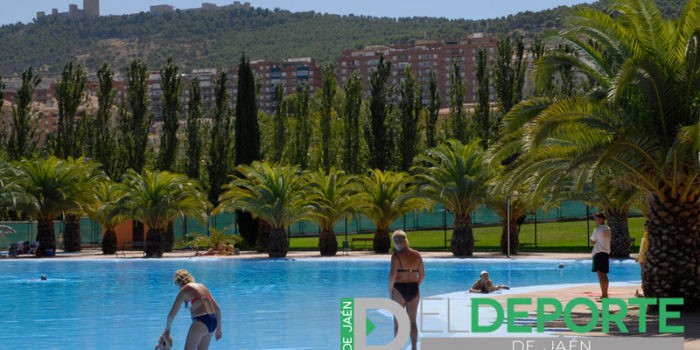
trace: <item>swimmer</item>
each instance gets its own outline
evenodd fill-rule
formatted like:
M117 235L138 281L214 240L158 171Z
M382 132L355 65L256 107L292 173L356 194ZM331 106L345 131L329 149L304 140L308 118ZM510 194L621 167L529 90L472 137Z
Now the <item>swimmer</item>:
M46 275L42 274L40 277L40 278L42 281L46 281L47 279Z

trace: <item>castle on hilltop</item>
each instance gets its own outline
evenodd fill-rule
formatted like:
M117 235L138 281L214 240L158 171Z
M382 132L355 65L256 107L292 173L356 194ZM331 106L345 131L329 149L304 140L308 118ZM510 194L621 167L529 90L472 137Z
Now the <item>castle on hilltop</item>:
M59 13L57 8L52 9L50 16L63 16L72 18L93 17L100 17L99 6L99 0L83 0L83 10L79 9L77 4L69 4L68 12ZM42 11L38 11L36 14L36 20L47 16L46 12Z

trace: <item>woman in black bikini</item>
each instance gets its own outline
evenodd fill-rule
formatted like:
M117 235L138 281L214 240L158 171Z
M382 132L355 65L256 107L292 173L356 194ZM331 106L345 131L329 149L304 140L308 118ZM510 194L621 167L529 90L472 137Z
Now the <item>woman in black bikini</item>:
M190 309L191 315L193 321L188 333L186 343L184 349L189 350L191 349L204 350L208 349L212 336L215 332L215 339L219 340L222 335L220 308L207 288L202 284L196 283L193 276L186 270L181 269L176 271L174 279L175 284L179 286L180 290L168 315L164 335L169 335L171 325L175 316L179 310L181 304L185 303L185 307Z
M418 332L416 318L418 305L420 300L419 286L425 277L425 273L422 258L419 252L410 248L406 233L402 230L398 230L393 233L392 238L396 251L392 256L391 261L391 268L389 276L389 292L392 299L406 308L411 324L410 336L413 350L417 350L417 338ZM395 332L397 326L395 321Z

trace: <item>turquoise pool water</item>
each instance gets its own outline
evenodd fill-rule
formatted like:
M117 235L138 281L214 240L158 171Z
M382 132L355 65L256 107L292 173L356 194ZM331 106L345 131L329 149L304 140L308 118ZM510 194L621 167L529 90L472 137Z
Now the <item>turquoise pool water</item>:
M193 259L141 260L7 260L0 262L0 288L3 304L0 320L0 348L83 349L152 349L164 327L165 319L177 291L172 282L172 275L176 269L185 268L191 271L198 281L207 284L222 308L224 335L220 342L213 342L211 349L337 349L339 342L339 301L341 297L386 297L388 260L311 259L301 260L245 260L200 258ZM421 291L423 297L468 289L481 270L488 269L495 283L519 287L548 284L597 282L595 274L590 273L590 261L452 259L426 259L426 278ZM610 281L639 281L639 266L632 261L611 261ZM173 325L175 348L182 348L190 321L188 311L182 308ZM379 344L387 342L391 334L372 333L372 342ZM48 279L44 282L38 278L44 273ZM382 320L374 320L382 329Z

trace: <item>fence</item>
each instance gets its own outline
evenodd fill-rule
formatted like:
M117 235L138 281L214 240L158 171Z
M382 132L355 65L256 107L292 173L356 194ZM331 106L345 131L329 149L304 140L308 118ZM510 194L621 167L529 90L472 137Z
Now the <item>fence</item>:
M390 230L402 229L408 231L425 230L450 229L455 217L440 205L436 205L431 211L415 211L404 216L391 225ZM224 213L210 218L207 223L200 223L192 219L177 219L174 224L175 235L176 239L184 239L184 233L193 233L206 235L212 227L228 234L239 234L234 213ZM574 219L582 219L588 217L596 209L588 208L583 202L569 201L561 202L559 207L548 211L538 210L529 214L525 223ZM0 235L0 247L4 248L15 242L22 240L35 240L37 227L36 221L22 222L0 222L0 224L8 226L14 229L16 233ZM350 233L373 232L376 228L364 215L355 215L351 220L338 222L335 227L335 233ZM102 237L101 225L87 218L80 219L82 244L100 244ZM495 212L484 206L480 206L472 213L472 221L474 225L495 225L501 223L501 219ZM316 224L308 221L303 221L293 224L289 229L289 235L294 236L305 236L318 234L320 230ZM64 225L61 221L54 221L55 229L58 240L62 234ZM535 234L535 244L537 239Z

